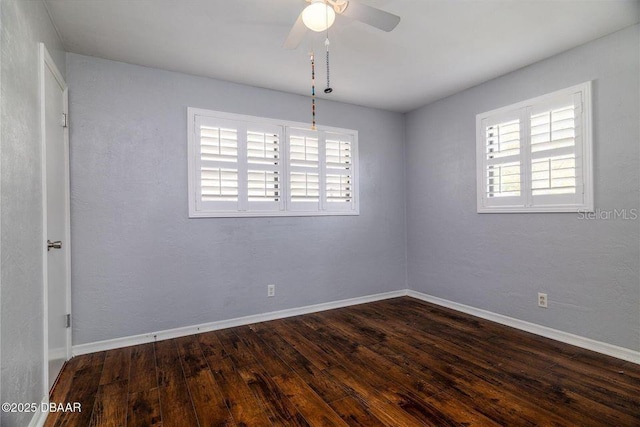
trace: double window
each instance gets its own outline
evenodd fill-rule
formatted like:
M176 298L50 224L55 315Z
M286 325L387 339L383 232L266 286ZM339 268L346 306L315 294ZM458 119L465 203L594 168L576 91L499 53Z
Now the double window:
M477 212L573 212L593 209L592 157L591 103L590 82L478 115L476 123L477 133Z
M189 178L189 217L289 216L316 215L341 215L358 214L357 149L357 131L343 129L320 127L316 130L307 129L304 124L190 108L188 112Z

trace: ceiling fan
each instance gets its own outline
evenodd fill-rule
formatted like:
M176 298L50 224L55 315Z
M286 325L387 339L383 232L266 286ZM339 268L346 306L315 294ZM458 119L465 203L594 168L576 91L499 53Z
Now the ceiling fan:
M344 16L364 23L387 32L391 31L397 26L400 21L400 17L373 7L363 4L355 0L304 0L309 3L298 17L289 34L284 44L285 49L294 49L298 47L308 30L319 32L324 31L333 25L336 15Z

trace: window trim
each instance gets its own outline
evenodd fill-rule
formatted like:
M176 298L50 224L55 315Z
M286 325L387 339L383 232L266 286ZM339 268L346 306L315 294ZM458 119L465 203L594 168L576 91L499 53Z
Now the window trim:
M583 83L479 114L476 117L476 155L477 213L533 213L590 212L594 211L593 178L593 155L592 82L588 81ZM499 115L506 115L519 116L521 123L521 135L525 136L521 143L521 175L530 181L531 156L530 129L529 119L526 113L532 108L536 108L541 104L551 102L558 97L574 95L578 93L582 93L582 127L581 140L582 154L583 202L578 204L555 204L533 205L531 192L528 185L520 191L527 191L526 195L521 193L520 199L525 203L516 205L510 204L486 206L484 202L486 161L485 146L485 132L482 125L483 120L491 119ZM576 143L576 151L580 150Z
M318 208L314 210L297 210L293 208L290 199L289 128L310 130L308 123L283 120L211 110L191 107L187 107L187 112L188 200L189 218L226 218L249 217L294 217L317 216L356 216L360 214L359 205L359 189L358 130L318 125L317 130L323 141L325 133L336 133L350 136L352 145L353 160L351 164L353 180L352 188L353 200L351 209L345 208L331 210L327 209L331 204L324 201L326 197L323 184L320 189ZM249 122L259 125L277 126L281 128L282 145L280 154L281 156L284 187L281 196L282 209L278 210L205 210L198 209L199 199L197 192L199 185L199 176L197 168L198 145L196 127L196 121L200 117L208 117L220 120L227 120ZM325 179L322 174L324 173L325 153L319 150L319 163L318 172L322 183ZM241 174L245 172L238 163L239 181ZM245 201L244 206L247 209L251 208L252 204ZM239 200L239 206L243 206L243 202Z

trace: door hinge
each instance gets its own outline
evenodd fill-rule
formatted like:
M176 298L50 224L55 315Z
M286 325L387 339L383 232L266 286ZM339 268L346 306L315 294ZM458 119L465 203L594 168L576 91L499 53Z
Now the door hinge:
M67 128L68 126L68 114L66 113L62 113L62 126L63 128Z
M71 314L66 314L65 319L65 326L66 328L70 328L71 326Z

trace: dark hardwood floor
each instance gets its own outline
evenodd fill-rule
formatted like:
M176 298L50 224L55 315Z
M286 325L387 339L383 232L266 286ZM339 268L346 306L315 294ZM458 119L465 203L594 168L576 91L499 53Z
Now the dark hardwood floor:
M53 402L82 402L82 412L50 414L46 426L247 426L318 426L335 425L442 426L467 425L540 426L640 426L640 366L547 339L406 297L102 352L73 358L65 367L52 394Z

